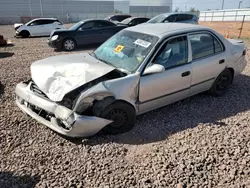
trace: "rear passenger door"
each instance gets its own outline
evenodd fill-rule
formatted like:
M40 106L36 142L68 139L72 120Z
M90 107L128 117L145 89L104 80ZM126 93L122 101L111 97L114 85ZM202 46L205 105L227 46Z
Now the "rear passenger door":
M209 90L217 77L226 67L226 54L225 49L221 41L212 33L207 31L191 33L189 35L189 40L191 45L192 53L192 79L191 84L190 95L193 95L203 91Z
M94 28L95 26L95 22L93 21L89 21L85 23L84 23L80 26L76 32L76 41L78 45L84 45L89 44L96 43L98 39L97 40L98 35Z
M55 29L55 25L53 25L54 21L55 20L43 20L43 23L41 27L43 28L43 31L44 29L43 35L50 35L51 31L53 31Z
M112 36L117 32L117 28L119 28L114 24L113 23L106 21L102 21L100 20L95 22L95 27L96 37L97 43L102 43Z

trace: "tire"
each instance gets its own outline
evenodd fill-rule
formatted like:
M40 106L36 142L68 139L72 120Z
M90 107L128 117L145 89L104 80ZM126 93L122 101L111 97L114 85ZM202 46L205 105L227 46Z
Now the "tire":
M110 134L119 134L124 133L129 131L134 127L136 119L136 114L134 108L130 105L124 102L115 102L111 104L108 107L102 111L100 116L103 118L115 121L108 125L103 128L103 132Z
M20 35L24 38L28 38L30 35L29 31L25 30L20 32L22 33Z
M63 49L67 51L73 51L76 47L76 43L74 39L70 38L66 38L63 42L62 45Z
M233 76L230 70L226 69L217 77L217 78L213 84L210 90L210 92L213 96L218 97L224 95L228 90L232 82L233 78Z

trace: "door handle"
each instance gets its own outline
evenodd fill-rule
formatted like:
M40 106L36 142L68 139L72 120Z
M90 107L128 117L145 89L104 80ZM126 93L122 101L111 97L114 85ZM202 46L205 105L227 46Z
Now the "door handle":
M184 72L182 73L182 77L184 77L190 75L192 73L189 71Z
M219 61L219 64L223 64L225 61L225 59L223 59Z

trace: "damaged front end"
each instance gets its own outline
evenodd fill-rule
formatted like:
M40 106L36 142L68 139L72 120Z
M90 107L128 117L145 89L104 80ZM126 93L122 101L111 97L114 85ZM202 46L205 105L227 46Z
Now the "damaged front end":
M73 90L65 95L62 101L58 102L53 101L46 96L36 85L32 80L20 83L16 86L16 103L20 109L41 123L52 129L60 134L72 137L86 137L94 135L104 127L113 121L98 117L98 111L104 106L110 104L105 101L105 104L94 105L98 101L103 101L103 99L109 98L111 102L122 97L121 93L118 92L114 94L118 88L114 88L120 83L120 85L125 83L125 77L131 77L130 75L126 76L126 74L115 69L107 74ZM134 83L134 87L138 85L138 80ZM128 96L134 101L136 97ZM131 89L131 84L123 87L125 88L130 87ZM124 91L120 91L125 95Z

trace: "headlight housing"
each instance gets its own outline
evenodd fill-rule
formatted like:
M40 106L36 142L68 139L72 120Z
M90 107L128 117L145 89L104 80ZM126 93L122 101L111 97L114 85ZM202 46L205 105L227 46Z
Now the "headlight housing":
M53 35L55 36L52 36L51 40L57 40L59 36L57 35Z

